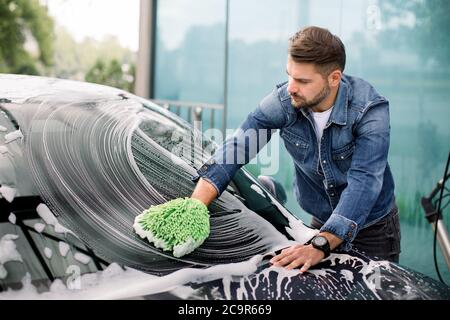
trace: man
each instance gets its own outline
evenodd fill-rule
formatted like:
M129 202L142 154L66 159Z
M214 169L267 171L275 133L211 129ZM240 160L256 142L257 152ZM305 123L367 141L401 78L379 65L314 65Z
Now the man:
M228 139L198 171L198 176L192 179L198 182L192 196L208 205L224 191L238 169L256 155L249 151L251 145L257 145L257 152L267 143L258 137L253 143L239 138L252 130L269 130L269 140L272 129L279 129L286 148L293 159L295 167L295 178L294 189L299 205L313 216L312 226L320 229L320 233L307 244L299 244L286 249L270 261L275 265L290 269L299 268L304 272L324 259L334 249L346 251L353 247L372 257L398 262L400 251L400 234L398 212L395 202L393 177L387 161L390 137L389 108L388 101L377 93L375 89L364 80L343 74L346 58L344 45L339 38L325 29L317 27L308 27L298 32L290 39L286 70L288 81L277 86L246 119L232 138ZM235 163L235 153L244 153L245 163Z

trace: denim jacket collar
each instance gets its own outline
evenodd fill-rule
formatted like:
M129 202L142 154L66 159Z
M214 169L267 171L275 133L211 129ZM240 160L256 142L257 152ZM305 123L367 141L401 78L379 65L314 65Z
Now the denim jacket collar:
M333 110L331 114L328 123L334 123L340 125L346 125L348 104L351 99L353 94L352 89L347 80L345 76L343 75L342 79L341 79L336 99Z

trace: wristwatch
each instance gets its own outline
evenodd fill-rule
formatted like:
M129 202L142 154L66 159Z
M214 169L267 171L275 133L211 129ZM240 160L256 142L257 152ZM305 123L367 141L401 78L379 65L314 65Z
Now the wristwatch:
M328 241L326 237L318 235L319 236L315 236L312 240L311 243L313 247L324 252L324 258L327 258L330 254L330 246Z

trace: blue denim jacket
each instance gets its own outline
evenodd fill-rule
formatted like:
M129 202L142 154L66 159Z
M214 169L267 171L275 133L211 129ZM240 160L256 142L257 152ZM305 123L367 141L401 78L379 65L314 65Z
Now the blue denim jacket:
M352 242L359 230L377 222L390 212L395 206L394 187L393 177L387 161L390 137L389 104L370 84L359 78L343 75L334 106L319 143L317 139L313 117L309 111L295 109L292 105L287 89L287 83L278 84L272 93L264 98L255 110L251 112L232 137L228 138L207 162L197 171L198 175L192 179L197 181L200 176L214 185L220 195L226 188L238 169L250 161L265 144L276 129L280 129L280 135L288 152L292 156L295 168L294 191L299 205L307 212L324 224L320 231L329 231L345 241L339 249L349 250ZM261 139L258 134L256 142L252 146L244 136L248 129L269 129L268 139ZM236 155L227 155L227 152L244 154L245 160L238 163L231 161Z

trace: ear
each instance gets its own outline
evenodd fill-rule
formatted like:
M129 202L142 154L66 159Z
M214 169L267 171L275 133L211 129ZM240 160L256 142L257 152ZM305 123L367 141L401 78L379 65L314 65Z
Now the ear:
M328 75L328 82L330 87L338 87L342 77L342 72L339 70L337 69L333 71Z

